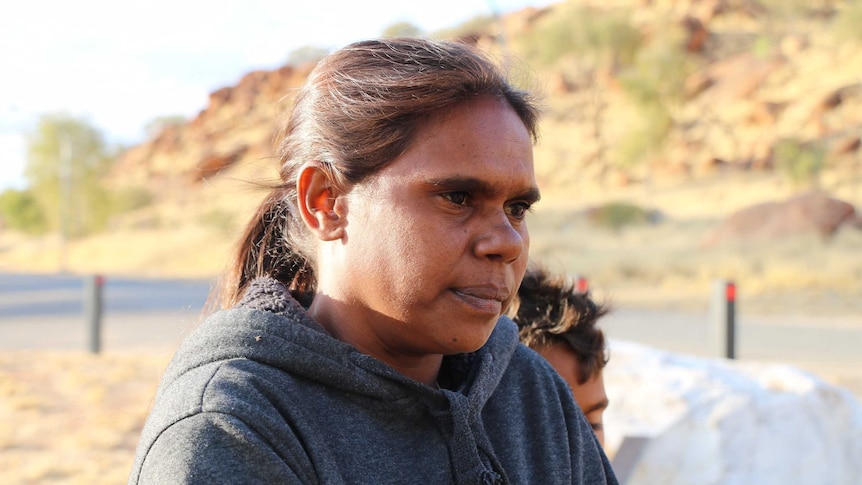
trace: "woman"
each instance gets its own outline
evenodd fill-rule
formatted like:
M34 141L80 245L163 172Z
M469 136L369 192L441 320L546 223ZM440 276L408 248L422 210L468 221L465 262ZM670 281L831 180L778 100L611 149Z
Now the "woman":
M537 111L526 94L510 87L492 63L464 45L416 39L358 42L322 60L297 96L280 148L282 184L272 191L250 223L239 247L232 277L223 289L225 310L213 315L184 343L167 370L141 438L130 483L352 483L375 484L432 483L616 483L609 466L564 383L542 359L518 344L517 327L501 316L513 298L526 268L528 239L524 216L539 196L533 172L532 147Z

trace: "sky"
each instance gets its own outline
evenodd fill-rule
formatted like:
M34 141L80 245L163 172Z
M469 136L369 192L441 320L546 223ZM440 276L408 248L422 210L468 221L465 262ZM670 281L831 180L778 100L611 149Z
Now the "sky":
M429 2L374 0L319 0L297 1L234 0L205 1L201 0L29 0L25 2L4 2L0 9L0 145L0 190L25 187L26 138L42 114L63 113L83 119L101 131L109 143L137 144L144 140L144 127L157 117L179 115L192 118L207 105L208 94L222 87L234 85L244 74L257 69L272 69L283 65L292 50L304 46L336 48L357 40L379 36L387 27L404 20L427 32L455 26L478 15L503 13L529 6L543 6L557 2L550 0L436 0Z

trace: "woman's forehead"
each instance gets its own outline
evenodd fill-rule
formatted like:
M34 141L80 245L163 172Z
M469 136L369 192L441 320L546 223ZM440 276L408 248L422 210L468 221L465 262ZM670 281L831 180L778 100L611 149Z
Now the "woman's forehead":
M396 163L403 158L409 158L417 165L414 170L421 170L423 165L416 162L425 162L434 157L433 169L439 171L466 172L494 170L498 171L517 170L527 167L532 170L533 154L532 139L527 128L511 106L504 101L495 98L483 97L459 105L452 109L433 115L418 125L410 142L400 157L392 162ZM512 165L512 161L521 163Z

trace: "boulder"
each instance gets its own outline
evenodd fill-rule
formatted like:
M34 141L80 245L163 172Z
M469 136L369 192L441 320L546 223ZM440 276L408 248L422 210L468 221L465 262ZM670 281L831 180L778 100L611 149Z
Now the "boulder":
M703 243L707 247L722 243L764 241L773 240L790 236L814 233L824 237L832 236L842 225L853 225L858 227L860 223L859 218L853 205L841 200L830 197L818 190L801 194L784 201L760 203L740 210L732 214L714 231L706 237Z
M618 470L625 485L661 484L666 485L782 485L807 484L858 485L862 480L862 405L849 390L830 384L811 374L789 365L756 363L702 358L670 353L630 342L611 339L609 344L611 359L603 374L610 403L604 419L607 450L617 468L621 460L616 456L625 437L634 437L641 446L633 461L633 467Z

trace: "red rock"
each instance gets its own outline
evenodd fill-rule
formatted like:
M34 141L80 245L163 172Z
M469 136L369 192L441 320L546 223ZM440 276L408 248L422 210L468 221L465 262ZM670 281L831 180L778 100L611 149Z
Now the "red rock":
M747 242L773 240L790 236L814 233L824 237L832 236L843 224L859 225L859 221L854 206L844 201L830 197L819 191L814 191L802 194L781 202L767 202L747 207L732 214L711 234L704 241L704 246L712 246L722 243Z

